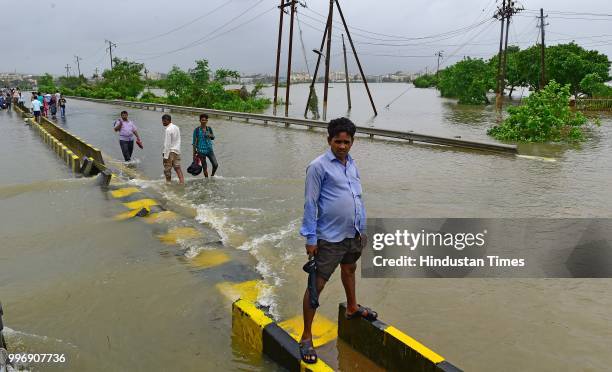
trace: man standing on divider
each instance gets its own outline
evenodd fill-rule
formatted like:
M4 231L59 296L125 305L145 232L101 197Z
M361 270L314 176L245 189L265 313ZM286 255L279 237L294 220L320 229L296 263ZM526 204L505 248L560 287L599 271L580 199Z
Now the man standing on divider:
M368 320L374 320L378 317L375 311L357 304L355 284L356 264L367 241L365 233L366 223L366 212L362 197L362 189L359 172L349 152L353 144L356 127L348 118L338 118L329 122L327 140L330 147L326 152L318 157L309 164L306 171L304 215L300 234L306 238L306 252L310 258L315 260L317 293L321 292L337 266L341 267L341 280L345 290L347 305L346 319L362 317ZM312 340L312 326L317 304L312 305L308 288L303 297L303 307L304 329L299 346L302 360L307 363L316 363L317 357Z

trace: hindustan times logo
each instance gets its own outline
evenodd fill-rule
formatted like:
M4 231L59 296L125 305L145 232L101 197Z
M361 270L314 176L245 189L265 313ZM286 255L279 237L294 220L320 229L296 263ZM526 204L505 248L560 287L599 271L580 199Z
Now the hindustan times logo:
M457 250L460 251L466 248L477 247L483 247L486 243L485 238L487 229L480 233L459 233L425 232L425 229L420 232L410 232L407 230L396 230L396 233L374 233L372 239L373 249L379 251L387 247L406 247L413 251L420 247L452 247Z

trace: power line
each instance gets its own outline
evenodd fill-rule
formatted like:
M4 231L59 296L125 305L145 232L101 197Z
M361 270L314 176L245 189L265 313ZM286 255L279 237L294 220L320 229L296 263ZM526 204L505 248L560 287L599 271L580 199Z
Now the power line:
M212 36L217 32L249 12L254 8L263 2L265 0L260 0L247 9L215 29L204 36L190 43L178 48L172 50L159 53L157 55L147 58L143 58L139 60L145 60L154 59L166 55L171 54L200 45L204 43L215 39L230 32L251 22L259 18L269 12L275 9L276 7L271 8L240 24L217 35Z
M179 26L168 31L151 37L139 40L130 42L120 42L119 45L132 45L146 42L157 39L175 32L184 28L204 18L213 14L223 8L229 5L233 0L229 0L223 2L223 3L210 11L192 20Z

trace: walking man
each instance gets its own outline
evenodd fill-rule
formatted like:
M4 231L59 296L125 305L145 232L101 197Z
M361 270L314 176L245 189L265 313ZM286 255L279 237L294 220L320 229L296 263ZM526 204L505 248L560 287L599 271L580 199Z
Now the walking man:
M33 94L30 107L36 121L36 122L40 123L41 111L41 104L39 100Z
M329 149L310 163L306 171L304 215L300 234L306 238L306 252L310 259L314 259L316 266L316 286L319 294L322 291L335 269L340 265L342 282L345 291L347 303L347 312L345 316L350 319L360 316L372 321L377 318L377 313L370 309L358 305L356 300L355 279L356 264L367 241L365 233L366 212L362 198L362 190L359 172L349 152L353 144L356 127L348 118L339 118L331 121L328 126L328 139ZM303 310L304 330L301 337L300 350L302 360L307 363L316 363L317 355L313 346L311 329L316 310L311 303L308 288L303 297Z
M137 127L135 125L132 121L128 120L128 115L127 111L122 111L120 119L117 119L114 124L114 131L119 133L119 141L122 153L125 161L130 162L134 147L134 135L140 142L140 137L137 131Z
M202 164L204 177L208 178L206 158L210 160L212 167L211 177L214 177L217 169L218 165L213 149L213 141L215 138L211 127L207 126L208 120L208 115L204 113L200 115L200 126L194 128L192 145L193 145L193 158L199 158Z
M61 117L64 118L65 118L66 98L62 95L61 96L58 102L59 102Z
M164 140L162 152L164 173L166 182L171 182L171 170L174 169L179 179L179 184L184 184L184 179L180 164L180 149L181 145L180 130L178 126L174 125L171 121L171 116L165 113L162 117L162 124L164 128Z

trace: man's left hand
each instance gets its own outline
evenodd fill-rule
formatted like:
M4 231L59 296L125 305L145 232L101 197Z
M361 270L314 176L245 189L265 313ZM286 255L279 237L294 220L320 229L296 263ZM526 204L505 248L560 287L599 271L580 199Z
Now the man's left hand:
M368 238L366 234L360 234L360 238L361 248L364 249L367 245Z

